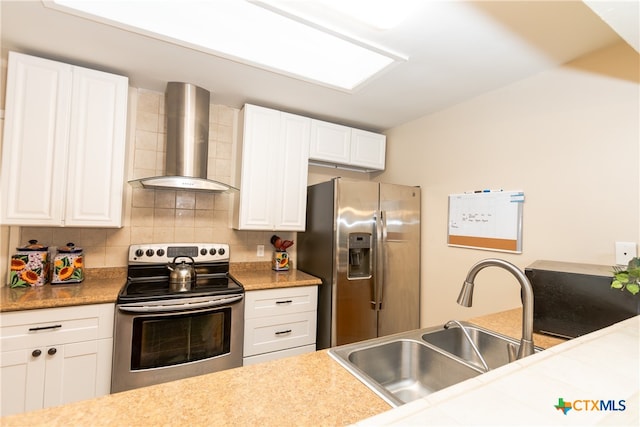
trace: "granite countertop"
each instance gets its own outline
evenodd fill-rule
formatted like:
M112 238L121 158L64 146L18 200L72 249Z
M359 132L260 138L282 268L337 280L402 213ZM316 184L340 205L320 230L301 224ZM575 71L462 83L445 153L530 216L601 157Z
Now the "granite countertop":
M48 308L105 303L115 303L119 292L126 280L127 268L114 268L88 269L85 274L85 281L76 284L46 285L38 287L20 288L0 287L0 312ZM242 284L246 291L300 286L317 285L321 284L321 280L315 277L294 269L289 271L277 272L271 270L270 263L232 263L230 267L230 274L237 281Z
M37 287L21 288L11 288L7 286L0 287L0 312L61 307L105 303L115 303L118 293L126 281L126 268L105 268L103 269L88 269L85 274L85 279L82 283L53 285L49 284Z
M284 271L275 271L271 269L270 263L239 263L230 265L230 275L238 282L242 284L246 291L282 288L300 286L321 285L322 281L316 277L295 269Z
M4 427L45 424L54 426L93 425L262 425L266 426L309 425L348 425L388 411L391 407L329 356L326 349L316 352L152 386L109 395L95 399L2 418L0 422ZM515 323L518 337L521 309L516 309L474 319L481 326L507 324L497 329L508 336L514 329L509 323Z
M99 398L2 418L0 424L5 427L47 424L51 426L109 425L138 426L152 425L175 426L240 426L347 425L390 409L389 405L380 399L332 359L325 350L249 366L233 369L109 395Z
M498 332L502 334L513 338L520 339L522 335L522 308L514 309L469 319L468 322L472 323L490 330ZM534 345L545 349L563 343L566 339L551 336L542 334L534 333L533 338Z

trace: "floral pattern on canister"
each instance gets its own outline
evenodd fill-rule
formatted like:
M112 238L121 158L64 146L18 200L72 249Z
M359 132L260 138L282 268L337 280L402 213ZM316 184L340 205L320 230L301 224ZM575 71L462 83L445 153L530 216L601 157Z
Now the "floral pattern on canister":
M83 258L82 254L68 253L70 254L58 254L55 258L52 283L75 283L82 282L84 277L83 272Z
M11 268L9 285L11 288L43 286L48 283L49 273L49 261L47 252L29 252L25 253L19 253L12 256L11 261Z

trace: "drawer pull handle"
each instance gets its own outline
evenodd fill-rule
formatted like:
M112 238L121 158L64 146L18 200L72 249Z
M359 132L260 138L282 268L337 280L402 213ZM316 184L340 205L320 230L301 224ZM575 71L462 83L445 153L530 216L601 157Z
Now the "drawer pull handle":
M288 330L287 330L275 332L275 335L282 335L291 333L293 331L290 329Z
M37 358L38 357L42 354L42 351L39 349L35 349L37 350L33 350L32 355L32 356Z
M294 301L290 300L285 300L281 301L276 301L275 303L276 305L285 304L290 304Z
M37 327L29 328L30 333L31 332L36 331L46 330L57 329L62 327L63 326L59 324L57 325L45 326L41 327Z

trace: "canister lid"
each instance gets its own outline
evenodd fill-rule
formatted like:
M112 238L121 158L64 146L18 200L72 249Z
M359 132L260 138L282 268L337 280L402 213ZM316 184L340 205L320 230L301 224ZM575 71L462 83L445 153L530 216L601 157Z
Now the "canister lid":
M73 242L69 242L64 246L58 248L58 252L67 253L77 253L82 252L82 248L78 247L77 248Z
M29 240L27 245L23 246L25 247L21 247L15 248L19 251L47 251L48 247L41 244L39 244L37 240Z

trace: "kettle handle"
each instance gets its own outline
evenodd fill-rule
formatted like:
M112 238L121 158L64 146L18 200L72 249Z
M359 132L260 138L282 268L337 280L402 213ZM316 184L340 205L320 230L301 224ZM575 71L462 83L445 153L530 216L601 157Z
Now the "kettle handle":
M187 258L191 260L191 264L195 264L195 262L193 258L189 256L181 255L175 256L171 263L168 264L167 267L169 270L173 271L173 269L176 265L176 260L179 258Z

